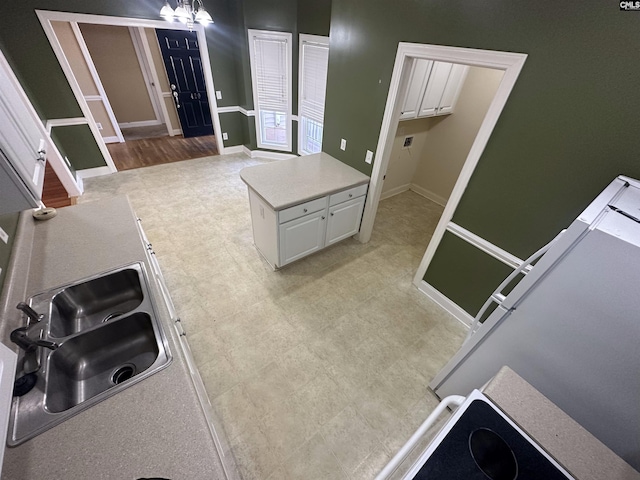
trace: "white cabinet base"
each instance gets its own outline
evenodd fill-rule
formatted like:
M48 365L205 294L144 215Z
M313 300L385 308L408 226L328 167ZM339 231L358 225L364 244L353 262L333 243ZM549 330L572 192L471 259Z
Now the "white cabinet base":
M318 198L276 211L259 195L249 187L249 197L254 243L257 249L270 265L275 269L279 268L358 233L360 227L368 185L364 184L337 192L331 195Z

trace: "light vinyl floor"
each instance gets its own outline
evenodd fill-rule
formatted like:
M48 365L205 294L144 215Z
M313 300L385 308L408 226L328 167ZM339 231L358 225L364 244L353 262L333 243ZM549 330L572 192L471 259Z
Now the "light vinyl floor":
M411 281L443 208L409 191L381 202L371 242L363 245L351 238L274 272L253 247L247 188L238 177L242 167L271 161L235 155L204 158L126 171L109 176L86 179L82 202L127 193L156 252L215 412L220 417L244 480L331 479L372 479L438 403L427 387L428 382L461 345L466 329L412 286Z

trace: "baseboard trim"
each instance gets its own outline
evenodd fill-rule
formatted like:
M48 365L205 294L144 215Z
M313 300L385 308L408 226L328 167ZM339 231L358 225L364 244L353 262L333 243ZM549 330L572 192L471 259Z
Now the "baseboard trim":
M234 146L224 147L224 153L225 155L229 154L233 154L244 153L246 148L242 145L236 145Z
M98 167L80 170L76 170L76 177L82 182L83 179L99 176L108 175L114 173L107 165L102 167Z
M394 196L402 193L409 190L410 188L410 184L406 184L394 188L387 191L383 191L382 195L381 193L380 201L390 198Z
M424 294L444 309L469 329L475 317L472 316L461 307L425 281L423 279L418 286L418 290Z
M177 136L182 135L182 130L180 129L173 129L172 132L173 136Z
M410 186L410 190L436 203L441 206L446 206L447 199L436 194L424 188L412 183Z
M103 137L103 141L106 143L121 143L120 140L121 139L117 136L112 136L108 137Z
M151 126L162 125L161 121L156 119L156 120L139 121L131 122L126 122L118 123L119 127L122 128L129 128L142 127Z

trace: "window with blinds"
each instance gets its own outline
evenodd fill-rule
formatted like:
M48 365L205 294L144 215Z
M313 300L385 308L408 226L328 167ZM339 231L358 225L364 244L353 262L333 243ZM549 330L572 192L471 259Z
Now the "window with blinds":
M299 120L298 125L298 151L300 155L316 153L321 152L328 63L329 47L329 37L301 34L300 38L299 55L299 89L298 94L299 98L298 113Z
M291 67L292 37L291 33L249 30L250 59L256 123L257 143L259 148L264 148L291 151L291 102Z

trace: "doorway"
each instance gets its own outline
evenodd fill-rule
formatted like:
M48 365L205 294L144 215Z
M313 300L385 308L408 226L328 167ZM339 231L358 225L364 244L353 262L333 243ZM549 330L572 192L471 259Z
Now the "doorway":
M125 165L116 166L113 156L118 154L118 150L128 150L128 163L135 156L145 155L147 158L138 167L163 162L171 155L187 155L180 160L219 154L224 152L223 143L217 145L216 138L222 138L219 118L214 92L214 87L204 29L200 24L193 27L193 34L197 40L193 46L198 50L201 61L202 87L207 94L206 108L208 108L209 129L213 133L207 141L197 139L188 139L176 136L176 126L170 127L166 122L167 112L166 104L168 99L172 104L173 98L170 91L160 92L160 86L156 79L150 80L160 100L154 108L160 112L161 121L151 122L158 124L165 120L167 136L153 138L137 139L130 142L120 143L125 140L120 128L114 130L112 138L105 138L101 131L107 125L119 124L114 115L103 123L96 118L90 105L100 95L85 95L81 86L83 79L74 72L62 48L52 24L56 22L69 23L73 29L80 30L79 25L127 27L131 29L151 31L155 39L155 29L179 31L189 31L184 25L178 23L174 24L163 21L124 18L62 12L36 11L39 19L66 76L82 111L83 117L69 120L76 122L83 122L88 125L108 166L94 169L81 171L83 178L115 172L120 169L133 168ZM159 147L155 144L161 141L167 144ZM111 143L107 148L107 141L113 141L117 139L117 143ZM147 142L143 144L130 145L134 142ZM148 33L140 36L149 37ZM176 125L179 127L176 114Z
M409 87L414 59L419 59L500 70L504 72L492 101L480 126L448 199L442 214L413 280L414 285L462 321L469 320L465 311L455 311L457 306L435 291L431 292L423 288L423 277L446 230L453 231L452 218L475 168L510 94L527 57L527 54L489 51L465 48L406 43L400 42L398 48L377 147L361 228L358 239L364 243L370 239L376 214L398 129L399 120L402 113L404 99ZM465 241L473 240L473 236L466 235Z

